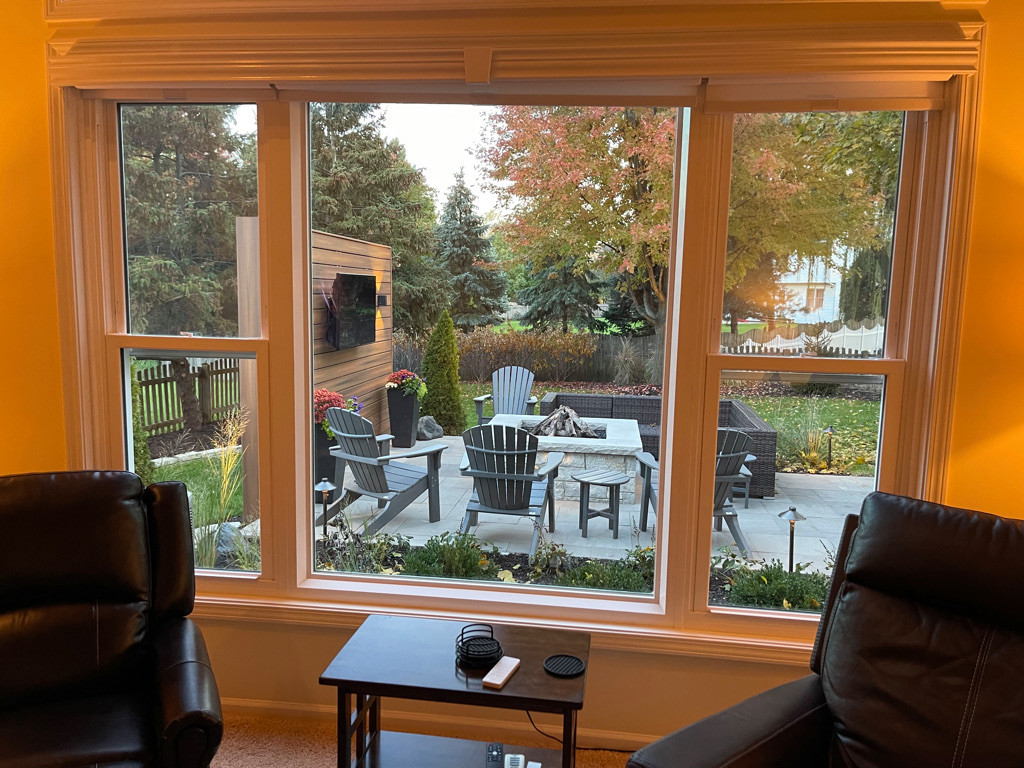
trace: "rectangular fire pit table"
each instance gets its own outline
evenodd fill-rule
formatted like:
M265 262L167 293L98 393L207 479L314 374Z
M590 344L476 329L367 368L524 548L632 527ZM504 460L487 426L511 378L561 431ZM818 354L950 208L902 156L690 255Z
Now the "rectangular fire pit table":
M565 453L555 484L555 498L560 499L579 499L579 485L570 477L573 472L598 469L621 472L632 478L636 477L638 465L636 456L643 448L637 421L628 419L596 418L583 418L586 423L600 433L604 432L604 438L571 438L555 436L538 436L538 462L545 460L548 452L555 451ZM542 421L542 417L502 414L498 414L491 420L490 424L510 426L530 430ZM630 482L621 488L621 502L630 504L635 503L635 482ZM607 488L594 487L591 492L594 498L607 499Z
M485 764L486 741L381 731L381 696L558 714L562 717L562 750L505 745L505 754L523 753L527 759L541 762L545 768L574 768L577 714L583 705L586 671L574 678L558 678L543 670L545 657L563 653L589 662L590 635L585 632L491 624L506 655L521 659L521 665L500 691L483 687L482 679L487 669L465 670L455 664L456 639L467 622L393 616L371 615L364 621L320 677L320 684L338 687L338 767L369 766L373 768L474 768ZM354 695L355 712L349 698Z

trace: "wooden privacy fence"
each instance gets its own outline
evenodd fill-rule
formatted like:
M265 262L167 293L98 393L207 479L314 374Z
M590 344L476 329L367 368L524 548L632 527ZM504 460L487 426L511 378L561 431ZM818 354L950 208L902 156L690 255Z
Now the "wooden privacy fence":
M177 389L177 383L173 375L170 363L163 362L156 366L138 370L135 375L139 383L143 427L151 436L179 431L184 428L184 418ZM218 421L239 407L239 368L238 359L212 359L198 366L190 363L190 371L194 377L197 396L204 424Z

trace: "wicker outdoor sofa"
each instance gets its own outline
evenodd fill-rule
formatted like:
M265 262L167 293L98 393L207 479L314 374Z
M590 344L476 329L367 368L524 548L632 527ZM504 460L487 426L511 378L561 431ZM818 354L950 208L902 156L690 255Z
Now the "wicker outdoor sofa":
M582 417L628 419L637 421L644 450L659 458L661 427L661 396L650 396L556 393L548 393L540 402L540 415L547 415L560 406L569 406ZM758 457L750 466L752 477L750 489L751 496L770 497L775 495L775 467L777 447L777 431L745 404L739 400L724 399L719 402L719 426L738 429L748 434L754 441L753 453Z

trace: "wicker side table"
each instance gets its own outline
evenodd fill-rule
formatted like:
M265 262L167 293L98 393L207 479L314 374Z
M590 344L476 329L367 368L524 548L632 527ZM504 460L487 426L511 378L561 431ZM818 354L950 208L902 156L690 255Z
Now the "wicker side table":
M573 479L580 483L580 519L579 524L584 538L588 537L588 520L594 517L603 517L609 520L609 527L612 531L614 540L618 538L620 499L620 488L631 479L626 475L620 472L605 470L592 470L572 475ZM602 509L590 509L590 485L600 486L609 488L609 506Z

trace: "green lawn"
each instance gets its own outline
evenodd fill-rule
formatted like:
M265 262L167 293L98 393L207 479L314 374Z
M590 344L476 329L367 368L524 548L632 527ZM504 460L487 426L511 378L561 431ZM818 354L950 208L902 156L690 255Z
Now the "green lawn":
M815 438L825 427L832 426L834 430L832 440L833 464L849 463L846 472L853 475L874 475L877 452L881 402L873 400L858 400L833 397L779 396L737 396L779 432L778 447L781 468L800 463L799 450L808 452L810 448L808 434ZM819 446L819 453L825 457L827 450L827 437Z

